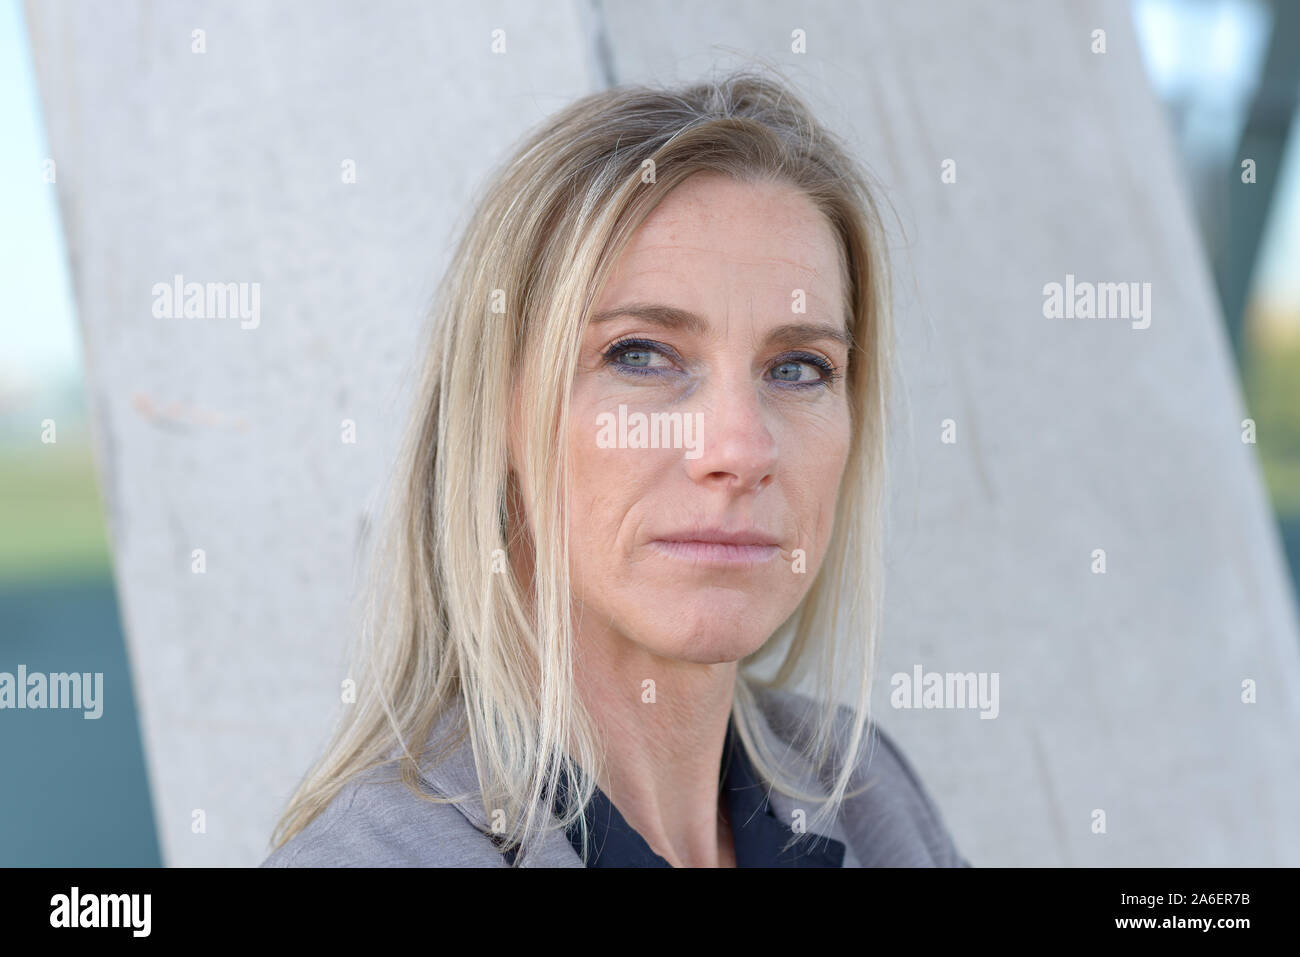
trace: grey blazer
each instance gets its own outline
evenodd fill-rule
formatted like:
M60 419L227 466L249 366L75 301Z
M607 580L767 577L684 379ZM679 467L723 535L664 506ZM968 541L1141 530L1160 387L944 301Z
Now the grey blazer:
M444 796L468 794L472 797L457 804L431 804L414 795L400 779L394 761L354 777L315 819L263 862L262 867L507 867L507 862L494 843L479 793L472 752L467 738L443 763L421 769L420 785L429 792ZM971 867L958 851L939 813L913 769L890 738L874 723L874 739L850 789L872 781L867 791L845 800L838 818L820 832L846 844L843 867ZM788 691L754 688L764 719L759 728L775 754L786 754L790 769L807 788L826 795L829 787L796 752L786 750L802 724L812 717L818 703L808 697ZM518 867L583 867L582 861L561 828L550 828L537 847L520 855ZM796 807L803 807L810 821L818 805L796 801L773 789L768 797L774 814L789 822ZM430 734L433 741L461 719L454 710L443 716Z

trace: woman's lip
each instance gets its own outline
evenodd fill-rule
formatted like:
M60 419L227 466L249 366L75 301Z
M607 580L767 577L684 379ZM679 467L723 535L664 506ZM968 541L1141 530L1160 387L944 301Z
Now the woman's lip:
M709 541L679 540L653 540L650 545L670 557L698 564L733 565L752 565L768 561L778 554L779 548L775 545L741 545Z

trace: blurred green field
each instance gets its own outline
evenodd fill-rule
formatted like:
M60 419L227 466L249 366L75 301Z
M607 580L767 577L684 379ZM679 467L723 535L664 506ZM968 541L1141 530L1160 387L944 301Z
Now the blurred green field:
M0 580L18 581L69 578L108 577L111 567L104 517L91 448L87 442L64 442L7 450L0 454Z
M1250 415L1255 419L1257 430L1257 450L1275 510L1281 519L1300 518L1300 342L1274 342L1252 344L1247 357L1244 386Z

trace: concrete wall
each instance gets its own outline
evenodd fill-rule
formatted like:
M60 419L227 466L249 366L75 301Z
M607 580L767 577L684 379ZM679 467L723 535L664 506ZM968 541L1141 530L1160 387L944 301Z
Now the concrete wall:
M257 864L286 796L322 743L337 704L356 555L406 408L403 389L426 305L476 184L524 129L576 96L618 81L692 79L752 53L781 66L877 173L892 209L904 410L895 438L886 625L877 708L933 790L963 849L977 865L1300 865L1300 657L1295 612L1253 449L1239 438L1246 413L1160 111L1146 85L1126 4L806 3L259 3L79 4L61 0L27 5L80 312L118 580L164 854L171 865ZM913 670L999 673L999 718L982 721L974 710L891 710L889 675ZM1043 317L1043 287L1070 274L1085 282L1151 282L1152 324ZM156 318L152 287L179 274L189 281L260 282L260 322ZM1242 680L1258 682L1258 704L1241 703ZM492 29L506 30L506 55L490 52ZM341 442L341 420L355 420L357 443ZM1092 833L1093 809L1106 811L1106 834ZM1106 53L1090 52L1096 28L1106 30ZM956 443L941 442L942 420L954 420ZM1096 548L1106 549L1106 574L1092 572ZM804 30L806 53L791 52L793 30ZM193 549L205 550L206 572L193 573ZM956 183L940 180L946 159L956 161ZM206 833L193 833L193 810L206 812ZM192 52L193 30L203 29L206 53ZM343 183L344 161L355 161L356 183Z

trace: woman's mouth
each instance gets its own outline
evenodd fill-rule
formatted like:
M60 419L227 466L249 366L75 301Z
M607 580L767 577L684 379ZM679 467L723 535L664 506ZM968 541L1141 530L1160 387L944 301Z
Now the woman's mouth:
M779 546L774 537L756 530L743 530L732 532L715 529L707 529L673 534L652 540L650 545L664 555L679 560L696 564L731 566L747 566L768 562L779 554Z

